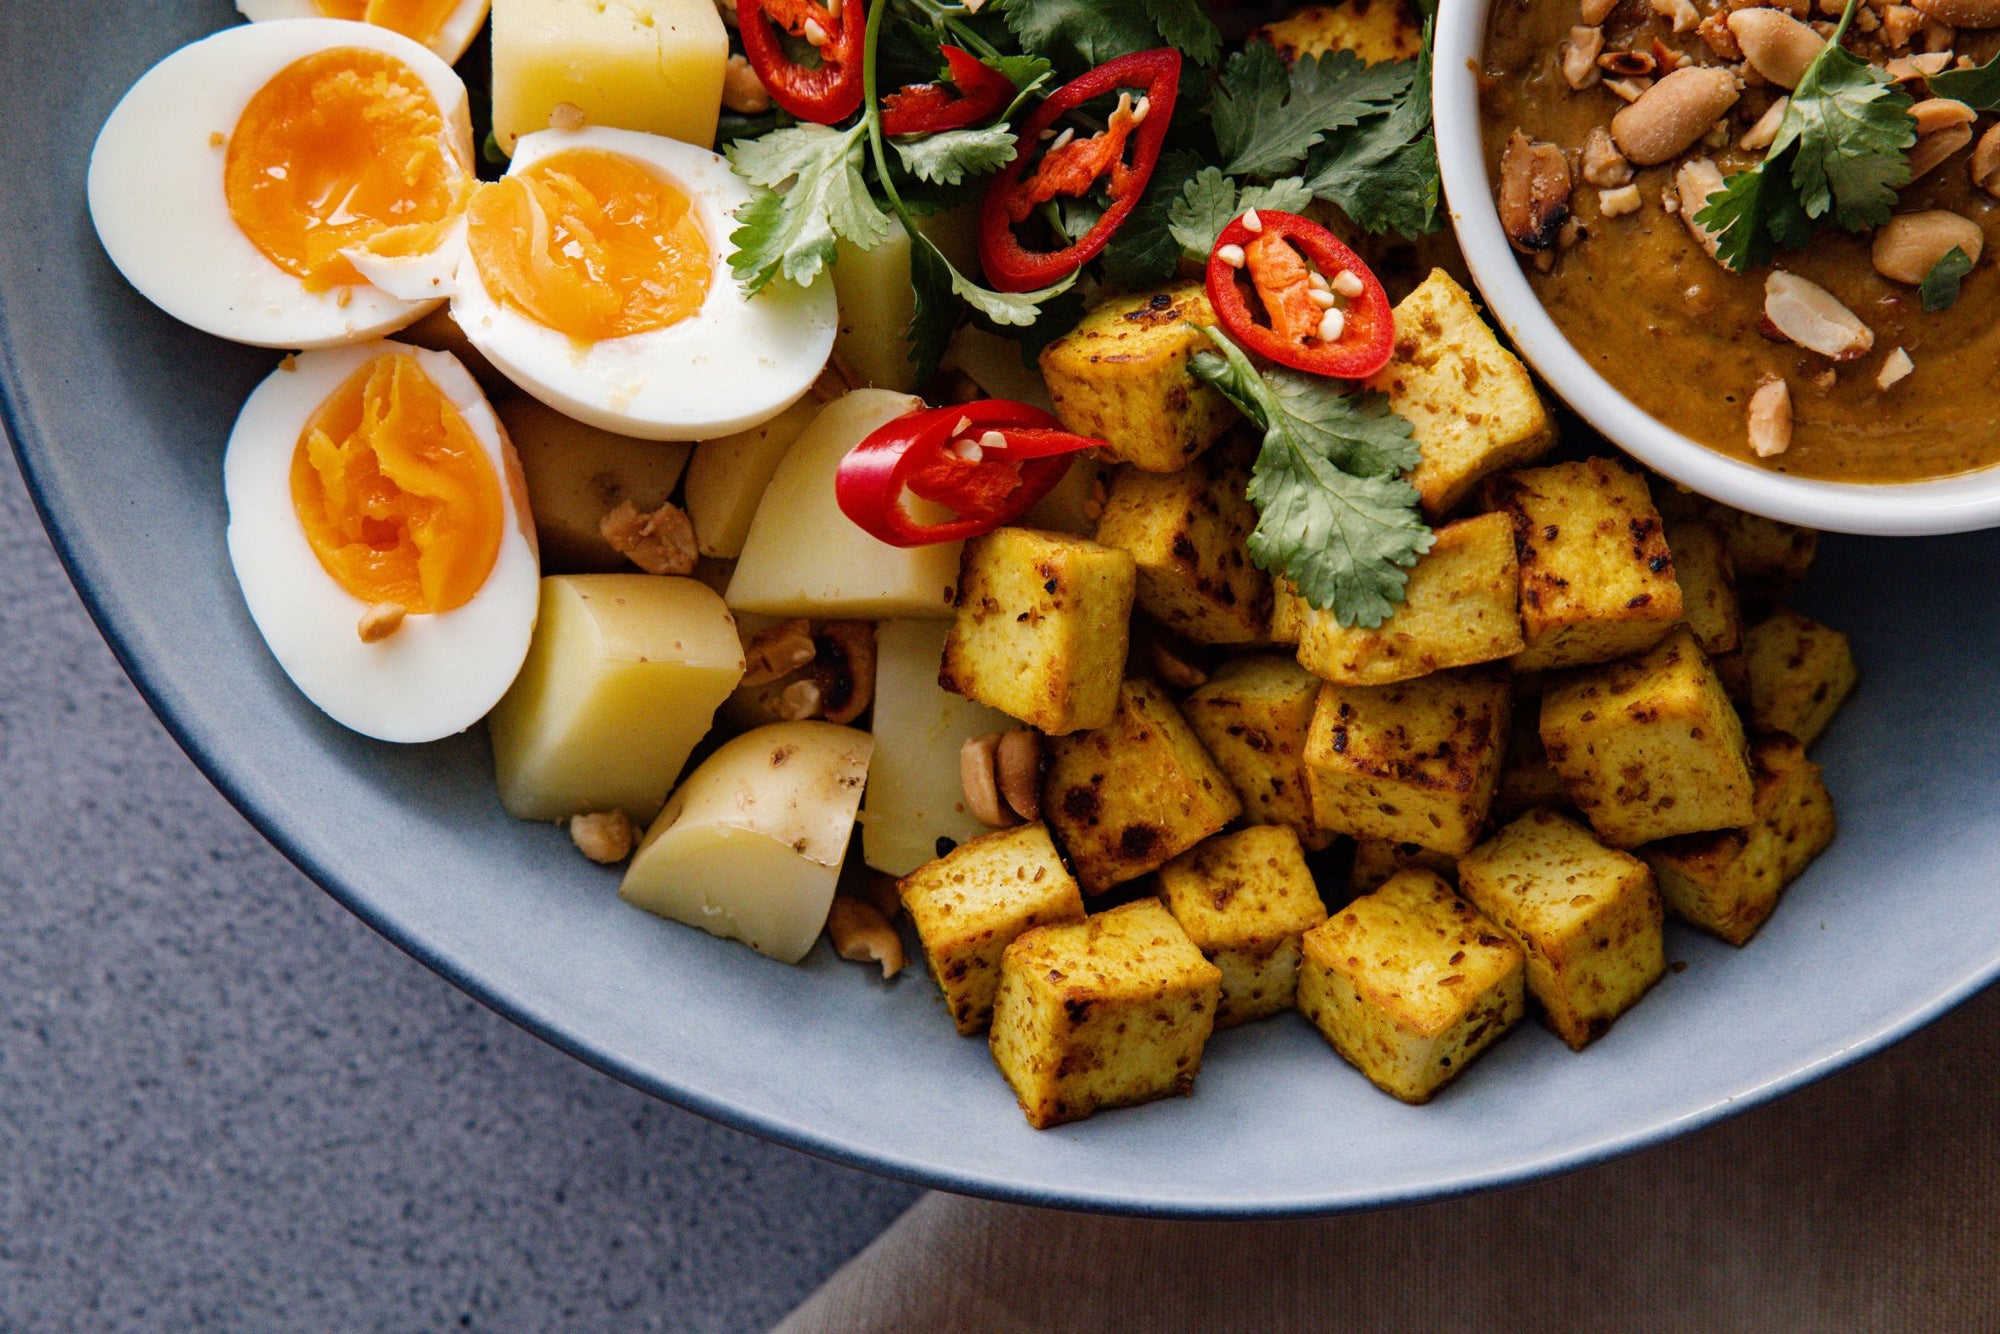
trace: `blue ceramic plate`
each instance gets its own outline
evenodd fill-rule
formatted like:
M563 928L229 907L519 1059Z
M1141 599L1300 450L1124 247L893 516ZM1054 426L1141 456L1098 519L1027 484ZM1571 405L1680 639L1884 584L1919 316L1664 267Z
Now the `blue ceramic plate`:
M1854 633L1865 685L1816 750L1836 793L1846 830L1744 951L1670 928L1669 956L1686 964L1582 1056L1535 1025L1523 1026L1429 1108L1408 1108L1374 1091L1294 1015L1226 1034L1209 1047L1197 1094L1040 1134L1027 1127L981 1043L958 1038L919 969L888 986L821 950L796 969L623 906L612 874L584 863L555 828L510 821L496 805L482 736L410 750L364 741L326 721L291 688L250 624L225 562L219 459L234 413L273 357L206 339L159 314L124 285L98 247L83 207L85 159L98 126L122 91L160 56L235 17L226 1L7 0L0 21L0 388L19 458L61 555L108 639L157 712L214 782L288 856L358 915L460 986L539 1035L614 1075L706 1115L820 1155L950 1189L1051 1204L1162 1214L1263 1215L1342 1209L1429 1198L1556 1172L1682 1132L1811 1080L1903 1036L1977 990L2000 968L2000 719L1991 704L2000 639L1991 590L2000 542L1989 536L1918 542L1827 541L1805 609Z

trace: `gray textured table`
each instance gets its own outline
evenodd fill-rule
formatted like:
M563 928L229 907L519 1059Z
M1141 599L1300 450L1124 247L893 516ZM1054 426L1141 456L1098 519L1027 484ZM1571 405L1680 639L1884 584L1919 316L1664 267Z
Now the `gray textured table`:
M485 1011L362 926L274 853L214 792L153 719L98 637L57 564L10 459L0 474L0 1086L0 1328L495 1328L763 1329L775 1321L913 1200L916 1190L822 1163L697 1119L595 1073Z

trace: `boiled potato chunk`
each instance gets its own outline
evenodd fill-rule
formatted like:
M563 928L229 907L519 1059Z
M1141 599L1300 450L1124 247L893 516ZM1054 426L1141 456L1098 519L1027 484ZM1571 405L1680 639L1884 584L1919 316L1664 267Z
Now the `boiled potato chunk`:
M626 571L631 567L603 538L599 526L606 513L628 499L643 512L655 510L670 497L688 460L690 448L687 444L630 439L578 422L533 399L519 395L495 407L519 454L546 570L557 573Z
M918 398L878 389L862 389L827 404L781 461L756 512L725 599L732 610L784 617L869 620L950 618L959 568L960 543L946 543L907 549L883 544L854 524L837 506L833 477L846 453L881 425L923 406ZM926 523L944 512L919 502L910 508Z
M962 844L991 831L966 813L958 755L965 740L1017 726L1006 714L945 691L938 684L938 673L948 621L892 621L878 625L874 725L876 744L862 822L862 846L868 866L901 877L941 855L940 839Z
M744 672L744 658L733 620L717 594L693 579L633 574L551 576L542 581L539 620L523 670L489 719L499 790L504 808L521 819L552 819L617 809L644 823L659 811L687 759Z
M492 7L492 100L494 133L503 151L511 154L520 136L549 128L551 114L561 103L580 108L589 124L657 134L706 147L713 145L729 48L727 31L712 0L494 0Z
M832 355L845 370L866 386L905 392L915 389L917 370L907 333L916 307L911 268L912 239L900 223L891 220L888 238L874 249L863 250L848 241L840 240L832 273L841 317ZM918 228L963 272L979 272L974 234L977 208L961 208L920 218Z
M745 944L781 962L795 963L811 949L827 917L866 778L873 741L866 733L822 721L769 724L728 741L689 775L648 832L625 875L619 894L637 907Z
M694 528L701 555L733 560L740 555L759 501L783 457L819 413L821 402L809 395L769 421L745 431L696 445L686 473L684 504Z

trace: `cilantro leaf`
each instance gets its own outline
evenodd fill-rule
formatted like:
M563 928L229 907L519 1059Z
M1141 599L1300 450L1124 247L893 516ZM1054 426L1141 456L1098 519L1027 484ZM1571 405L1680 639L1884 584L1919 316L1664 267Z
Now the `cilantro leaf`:
M1314 196L1301 179L1292 176L1267 186L1242 186L1213 166L1202 168L1171 203L1168 216L1169 230L1184 256L1205 264L1220 234L1238 215L1253 208L1295 213L1309 204Z
M1373 69L1405 67L1409 81L1401 99L1386 115L1364 119L1351 128L1328 136L1326 146L1314 155L1313 172L1308 184L1315 196L1339 207L1353 221L1371 233L1391 231L1413 238L1436 230L1442 189L1435 137L1431 122L1431 33L1427 26L1421 53L1413 60L1369 67Z
M1022 93L1035 90L1052 77L1053 67L1046 58L1034 55L998 55L982 58L982 62L1009 78Z
M1251 42L1225 64L1211 114L1224 172L1237 176L1279 176L1296 169L1329 132L1350 126L1395 104L1410 88L1411 67L1407 61L1366 65L1351 51L1330 52L1317 58L1302 57L1288 66L1269 43Z
M985 288L967 278L947 263L951 290L976 311L998 325L1019 327L1036 324L1042 304L1068 291L1079 276L1074 272L1052 286L1025 293L1002 293ZM935 250L927 240L923 248Z
M1170 227L1170 216L1186 184L1193 178L1202 163L1199 156L1185 150L1170 150L1159 160L1141 200L1114 235L1102 256L1106 279L1115 288L1134 291L1163 284L1175 277L1183 249Z
M738 210L730 268L747 293L753 295L779 276L805 287L834 260L836 241L843 238L864 249L873 249L889 236L889 218L875 202L862 174L862 124L840 132L819 125L799 125L731 144L727 152L735 171L759 188L752 200Z
M1148 12L1146 0L1005 0L1004 20L1026 50L1071 65L1096 66L1123 55L1157 46L1161 37Z
M941 357L959 321L961 307L953 292L950 265L932 246L918 242L910 247L911 279L915 297L913 316L908 329L909 359L917 368L916 382L921 385L927 382L936 374Z
M1213 65L1221 54L1223 43L1221 35L1200 0L1145 0L1145 7L1159 33L1172 46L1200 65Z
M1928 77L1926 81L1933 94L1965 103L1980 113L2000 112L2000 54L1973 69L1952 69Z
M1961 281L1974 268L1974 262L1961 247L1954 246L1940 258L1923 279L1920 289L1923 308L1932 313L1948 309L1959 299Z
M1731 174L1696 215L1696 222L1717 236L1717 260L1738 274L1771 262L1777 246L1802 247L1811 236L1811 223L1793 188L1789 151L1768 156L1758 166Z
M988 127L945 131L893 141L904 168L920 180L934 184L957 185L968 178L991 174L1012 161L1016 153L1016 137L1008 125L1002 123Z
M1830 41L1797 84L1770 154L1774 156L1794 141L1799 148L1790 175L1807 217L1816 219L1832 212L1843 229L1859 232L1888 222L1899 188L1910 180L1906 150L1916 141L1916 128L1909 97L1884 72Z
M1388 618L1406 594L1407 571L1435 540L1418 515L1418 492L1398 473L1416 462L1410 423L1390 412L1382 395L1345 395L1326 379L1276 371L1261 375L1239 347L1213 327L1203 329L1219 351L1201 351L1189 363L1194 375L1213 386L1265 433L1247 494L1260 513L1248 545L1255 564L1289 579L1312 607L1331 610L1340 624L1375 628Z

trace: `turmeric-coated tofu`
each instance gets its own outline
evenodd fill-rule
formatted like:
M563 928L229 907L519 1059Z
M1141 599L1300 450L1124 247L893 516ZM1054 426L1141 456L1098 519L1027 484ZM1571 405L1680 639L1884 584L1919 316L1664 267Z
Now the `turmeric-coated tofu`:
M1522 699L1517 691L1507 747L1492 808L1492 819L1501 822L1509 821L1535 806L1567 807L1569 801L1561 777L1550 762L1539 732L1540 698Z
M1154 870L1227 825L1243 810L1235 791L1171 700L1152 682L1136 678L1120 684L1114 716L1104 727L1051 739L1042 808L1086 893L1098 893Z
M1130 555L1081 538L1020 528L1002 528L964 544L954 620L946 639L939 675L940 687L999 710L1055 736L1103 725L1113 716L1127 652L1136 575Z
M1269 42L1285 60L1319 56L1332 51L1350 51L1368 64L1416 57L1422 49L1423 26L1421 18L1401 0L1346 0L1340 3L1306 5L1251 32L1251 39Z
M1292 1007L1302 933L1322 923L1327 914L1295 833L1282 825L1256 825L1232 834L1215 835L1160 869L1161 898L1192 941L1222 973L1222 994L1216 1017L1217 1028L1233 1026Z
M1395 351L1389 364L1368 382L1369 387L1387 393L1393 410L1412 422L1421 457L1410 479L1419 493L1424 515L1434 521L1454 511L1488 475L1535 461L1554 444L1556 427L1523 363L1500 344L1467 291L1439 268L1394 307Z
M1364 838L1355 840L1348 882L1349 893L1363 894L1373 891L1397 874L1413 867L1429 870L1455 885L1458 859L1414 844L1380 839Z
M1519 606L1520 585L1512 525L1504 514L1485 514L1438 528L1432 548L1410 569L1404 600L1387 620L1374 629L1340 625L1333 611L1303 610L1296 653L1300 664L1324 680L1351 685L1384 685L1441 670L1509 658L1524 649Z
M995 1062L1010 1084L1029 1123L1040 1130L1086 1117L1100 1109L1191 1093L1220 998L1222 977L1158 900L1149 898L1122 905L1077 923L1037 927L1016 938L1005 950L989 1041Z
M1116 297L1094 308L1071 331L1048 344L1038 360L1056 414L1067 430L1105 440L1111 457L1149 472L1175 472L1214 443L1239 419L1218 391L1194 378L1187 365L1195 353L1215 346L1195 326L1213 326L1217 319L1200 282L1187 280L1156 291Z
M1686 626L1680 628L1647 654L1574 674L1548 690L1542 701L1539 735L1571 801L1609 845L1626 848L1680 834L1739 827L1752 820L1753 795L1747 744L1740 719L1721 682Z
M1485 489L1489 507L1511 517L1520 564L1521 610L1526 648L1514 662L1519 670L1528 671L1591 665L1644 651L1660 641L1683 616L1683 599L1660 517L1640 476L1614 460L1594 458L1508 474L1491 480Z
M1608 1030L1617 1017L1635 1004L1664 972L1663 910L1652 872L1640 858L1604 846L1585 827L1546 809L1528 812L1459 861L1459 892L1523 946L1527 954L1527 987L1540 1004L1550 1029L1578 1051Z
M1269 632L1272 598L1270 577L1252 563L1247 543L1259 516L1246 495L1251 472L1246 452L1226 445L1207 452L1176 473L1158 474L1124 466L1113 473L1095 537L1100 544L1130 552L1137 566L1137 604L1168 630L1203 644L1245 644L1262 640Z
M1664 516L1664 532L1682 597L1684 618L1703 650L1711 659L1737 651L1741 644L1742 617L1736 592L1733 565L1725 542L1716 526L1705 521Z
M1266 653L1231 659L1181 701L1181 712L1241 800L1246 818L1254 822L1291 827L1307 849L1324 848L1334 836L1316 824L1304 762L1304 748L1322 682L1287 657Z
M1273 575L1272 580L1272 610L1268 635L1269 642L1275 645L1297 645L1302 631L1304 618L1310 611L1309 605L1297 593L1293 585L1281 575Z
M1521 1019L1525 1008L1523 951L1511 938L1462 899L1436 873L1413 867L1397 874L1371 894L1355 900L1304 936L1296 1005L1343 1057L1378 1087L1407 1103L1424 1103Z
M1775 735L1759 738L1750 748L1755 790L1755 816L1746 828L1691 835L1648 845L1638 851L1654 870L1666 910L1678 918L1736 945L1745 945L1774 910L1784 889L1831 843L1837 829L1834 808L1819 767L1807 758L1803 746L1793 737Z
M959 1033L969 1035L983 1031L990 1022L1004 948L1018 935L1034 926L1083 920L1085 911L1078 885L1065 868L1043 823L1035 822L972 839L897 881L898 893L915 926L929 970L943 993Z
M1749 699L1749 720L1753 730L1786 732L1808 746L1817 739L1858 682L1858 672L1848 636L1782 607L1746 630L1744 649Z
M1709 523L1719 532L1729 553L1738 591L1742 597L1781 598L1796 588L1806 575L1817 552L1817 531L1741 511L1682 489L1667 480L1655 478L1653 491L1660 513L1671 518L1687 518Z
M1456 857L1472 848L1488 815L1499 774L1510 714L1510 688L1504 672L1476 668L1440 673L1388 686L1364 687L1327 684L1320 693L1304 756L1318 825L1337 833L1411 843Z

